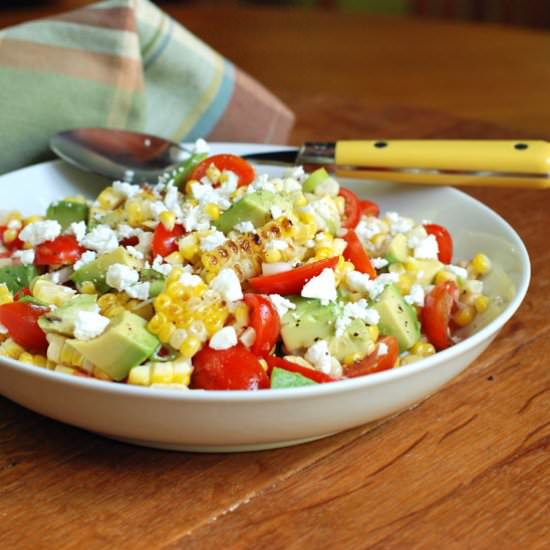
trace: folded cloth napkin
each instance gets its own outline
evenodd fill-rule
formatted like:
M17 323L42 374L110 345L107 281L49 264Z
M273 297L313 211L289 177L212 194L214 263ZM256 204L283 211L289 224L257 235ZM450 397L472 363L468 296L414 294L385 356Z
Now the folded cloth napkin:
M61 130L78 127L111 127L132 129L162 136L178 141L188 141L203 137L211 140L274 143L285 143L295 118L290 110L266 89L147 0L108 0L71 12L5 29L0 34L0 173L49 158L48 141L51 135Z

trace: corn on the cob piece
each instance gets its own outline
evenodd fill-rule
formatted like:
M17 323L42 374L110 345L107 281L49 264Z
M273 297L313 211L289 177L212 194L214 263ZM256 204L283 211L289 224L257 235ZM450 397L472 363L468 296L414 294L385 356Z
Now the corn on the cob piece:
M175 385L187 388L190 382L191 374L193 370L189 359L179 358L178 360L161 363L157 362L149 363L134 367L130 370L128 378L128 383L133 385L150 386L155 386L159 385L172 387Z
M39 300L48 304L52 304L58 306L67 301L76 294L75 290L65 286L56 284L43 278L39 278L32 284L31 289L32 295Z
M131 298L124 292L109 292L99 297L97 302L100 309L100 313L108 318L112 318L127 310L140 316L147 320L148 320L153 316L154 312L151 302L143 302L137 299Z
M97 197L96 201L100 208L106 210L113 210L117 208L124 200L124 195L116 191L110 186L108 186L100 192L100 193Z
M3 356L8 357L12 359L19 359L22 353L25 353L25 350L11 339L12 338L7 338L0 346L0 355Z
M72 347L70 339L64 336L52 333L48 333L46 337L48 341L47 358L52 363L64 365L70 367L75 367L87 372L92 372L94 367L92 363L84 358L79 351Z

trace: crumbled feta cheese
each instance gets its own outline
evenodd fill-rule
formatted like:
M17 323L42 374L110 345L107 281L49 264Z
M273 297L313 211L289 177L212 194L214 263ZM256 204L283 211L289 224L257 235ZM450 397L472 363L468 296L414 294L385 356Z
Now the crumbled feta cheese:
M113 190L123 196L127 198L131 198L140 193L141 189L139 186L130 184L130 183L122 181L114 181L112 185ZM131 179L133 178L133 172Z
M192 206L188 202L184 206L182 216L182 222L187 233L195 230L200 231L209 230L211 221L208 215L207 216L199 205Z
M151 214L154 219L157 220L159 219L161 213L166 211L168 210L164 203L160 201L155 201L150 203L149 208Z
M223 350L231 348L237 344L237 335L233 326L228 326L221 329L214 334L210 339L209 344L210 348L217 350Z
M368 289L372 281L371 280L368 274L363 273L356 271L351 271L346 274L346 282L351 291L363 293L368 293Z
M335 197L338 196L340 189L338 182L332 177L328 177L317 185L314 192L317 196L322 196L326 195Z
M103 332L110 322L109 318L103 316L97 312L91 311L78 311L76 314L74 324L74 337L78 340L89 340L98 336Z
M417 305L422 307L424 304L425 293L423 287L418 284L414 284L411 288L409 294L404 297L406 302L411 305Z
M288 177L283 180L282 191L285 193L291 193L303 190L300 181L302 181L302 177L298 178Z
M74 270L72 266L68 266L49 273L49 280L55 284L63 284L69 280Z
M0 334L4 335L9 333L6 327L0 323Z
M464 268L456 265L449 264L445 266L446 269L456 275L456 276L465 280L468 278L468 273L467 269Z
M367 217L363 216L358 224L355 229L357 235L364 245L368 241L378 234L387 232L387 224L383 221L376 217Z
M380 269L388 265L389 262L384 258L372 258L371 261L372 266L376 269Z
M305 359L317 369L327 374L331 373L332 367L332 357L329 352L328 348L328 344L326 340L319 340L309 347L305 355Z
M307 213L313 214L318 229L333 231L340 225L340 215L334 201L329 196L324 196L310 201L308 205L304 206L301 210Z
M135 247L136 249L146 256L150 254L152 246L153 232L140 230L137 235L138 237L138 243Z
M289 262L275 262L271 263L262 263L262 274L267 275L284 272L292 270L293 265Z
M243 299L243 295L240 280L233 269L226 268L221 270L219 274L211 281L210 286L213 290L219 292L224 300L231 302Z
M244 221L235 225L234 228L237 232L244 234L245 233L255 233L255 228L254 224L250 221Z
M196 287L198 285L202 283L202 279L200 276L192 274L193 273L184 272L180 277L179 282L180 282L186 286L192 287Z
M335 334L339 337L343 335L346 329L350 324L352 319L358 319L363 321L369 325L378 325L380 318L379 313L374 308L370 308L366 300L361 298L358 302L345 304L345 305L341 313L336 320L336 330Z
M93 251L85 251L81 256L78 261L74 264L74 269L77 270L84 266L85 265L96 259L97 254Z
M389 350L387 344L383 342L378 342L377 356L383 356L387 354Z
M302 297L320 299L322 304L325 305L330 301L335 301L337 297L335 276L333 269L326 268L317 276L312 278L306 283L302 289L301 294Z
M397 282L399 279L399 275L395 273L387 273L379 275L376 279L372 280L365 274L355 271L347 272L346 279L347 286L353 291L368 294L371 299L375 299L383 290L387 285Z
M149 298L150 286L150 282L142 282L135 284L129 286L125 288L125 291L130 297L141 300L146 300Z
M254 328L252 327L247 327L243 332L239 338L242 344L249 348L253 345L256 339L256 332Z
M174 185L168 185L166 191L164 199L164 203L168 210L174 211L177 215L181 210L179 205L178 192L178 188Z
M70 224L68 232L74 235L77 240L80 244L86 233L86 228L87 230L86 224L83 220L79 222L74 222Z
M107 225L100 224L95 227L82 239L81 244L87 248L94 250L100 254L111 251L118 247L118 241L116 233Z
M414 249L414 257L418 259L437 259L439 250L437 241L435 235L429 235L419 243Z
M172 270L173 266L167 263L163 263L163 256L157 255L154 259L150 268L167 277Z
M428 235L428 234L424 227L419 225L409 231L406 236L407 238L407 246L412 249L418 246Z
M201 238L200 241L200 246L202 250L207 252L213 250L224 243L227 239L223 233L219 231L215 231L208 235Z
M204 139L200 138L198 139L197 139L192 147L193 152L196 154L206 153L207 155L210 151L210 147Z
M144 259L144 254L139 250L133 246L130 245L126 247L126 250L130 256L140 260Z
M414 225L414 221L412 219L400 216L397 212L386 212L386 219L388 220L390 227L390 231L392 234L401 233L405 233L411 230Z
M276 219L282 216L284 212L283 212L282 208L278 205L272 205L270 208L271 215L273 219Z
M53 240L61 234L61 226L56 220L45 220L43 221L33 222L24 227L19 234L19 239L24 242L35 246L44 242Z
M307 176L303 168L303 166L299 165L300 166L295 166L289 169L287 174L289 178L292 178L300 181L301 180L306 178Z
M396 273L387 273L380 275L374 280L369 283L368 294L371 299L376 299L382 292L386 286L390 284L395 283L399 280L399 275Z
M289 300L277 294L269 294L267 296L275 308L280 318L281 318L286 314L288 310L292 310L296 308L295 304Z
M289 246L287 242L283 240L278 239L274 239L269 241L268 241L265 246L266 251L267 250L286 250Z
M115 263L108 267L106 275L106 283L110 286L120 291L124 291L130 286L136 284L139 280L139 273L135 270L123 264Z
M120 241L138 235L140 231L126 224L121 224L117 226L116 231L117 239Z
M21 250L15 251L12 255L13 258L18 258L23 265L29 265L34 263L35 255L35 251L32 249L25 250Z

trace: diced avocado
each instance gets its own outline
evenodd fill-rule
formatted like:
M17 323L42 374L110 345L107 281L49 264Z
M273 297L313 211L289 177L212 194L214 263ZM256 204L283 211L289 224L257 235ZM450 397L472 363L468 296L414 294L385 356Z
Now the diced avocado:
M119 263L135 269L140 267L140 261L129 255L127 251L122 247L118 247L113 251L103 254L96 259L77 270L71 275L71 279L79 286L86 281L90 281L94 283L96 290L101 293L108 291L110 287L105 283L105 278L108 267L114 264Z
M126 223L126 211L122 208L118 208L114 210L106 210L95 207L91 207L90 210L88 220L88 228L91 229L100 224L115 227L123 223Z
M275 366L272 371L271 378L271 388L275 389L314 385L318 383L298 373L291 372Z
M36 277L38 273L35 266L31 265L11 265L0 268L0 283L5 283L9 290L13 293L30 286L32 279Z
M290 353L294 353L309 347L316 341L320 339L329 340L334 334L334 327L337 315L338 308L335 304L321 305L320 300L297 297L293 297L292 300L296 308L287 312L281 319L281 336L286 349Z
M303 183L303 192L314 193L317 186L330 177L326 169L321 167L312 172Z
M83 202L68 200L60 200L50 204L47 210L46 217L49 219L58 221L63 231L67 229L70 225L72 223L83 221L87 221L89 212L89 207Z
M222 214L215 224L219 230L226 234L233 229L235 225L245 221L250 221L256 228L265 224L271 217L270 207L276 203L277 199L276 194L264 190L260 190L248 194L243 197Z
M436 274L444 267L443 263L437 260L433 259L428 259L424 260L416 260L416 265L415 263L417 269L416 274L417 283L423 286L431 284Z
M130 369L142 363L156 350L159 344L159 340L147 330L145 319L126 311L113 319L103 334L89 341L70 340L66 343L81 354L98 368L115 380L120 381L127 377Z
M39 318L38 323L40 327L47 333L53 332L71 336L74 334L75 320L78 312L83 311L92 312L97 310L96 299L96 295L89 295L83 294L74 297L64 303L60 306Z
M197 153L192 155L178 166L175 170L174 185L181 187L187 180L196 166L201 162L208 157L208 153Z
M407 240L406 236L402 233L398 233L392 238L385 254L385 258L389 263L404 262L408 259L408 247Z
M379 299L373 306L378 312L380 316L379 327L381 333L386 335L395 336L398 342L400 351L405 351L414 345L420 339L420 325L417 318L415 310L406 302L397 288L393 285L388 285L381 294Z
M351 355L363 357L367 355L371 350L372 346L372 339L367 326L362 320L357 319L353 319L341 336L335 336L329 339L329 352L341 362Z
M140 280L144 282L150 282L149 293L149 297L153 298L157 296L161 293L164 288L165 282L165 278L162 274L157 271L153 269L142 269L140 272Z

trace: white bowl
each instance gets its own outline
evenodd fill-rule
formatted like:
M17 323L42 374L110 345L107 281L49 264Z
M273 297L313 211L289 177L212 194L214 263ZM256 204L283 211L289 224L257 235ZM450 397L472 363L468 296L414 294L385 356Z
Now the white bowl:
M454 237L456 258L468 258L480 250L486 252L510 277L510 300L497 317L461 343L414 364L364 377L310 387L253 392L191 391L186 392L144 388L76 377L31 366L5 358L0 358L0 391L4 396L25 407L54 419L120 440L146 446L169 449L208 452L225 452L266 449L291 445L327 436L406 409L431 394L466 368L491 342L499 330L518 308L526 293L530 275L530 266L526 249L515 231L498 215L476 200L453 188L418 187L360 181L347 181L346 185L362 195L379 203L382 211L393 210L420 220L426 219L445 225ZM26 214L43 212L52 200L80 193L94 198L105 183L103 179L77 171L59 161L33 166L1 177L2 208L18 208ZM271 149L267 146L218 144L215 151L238 152Z

